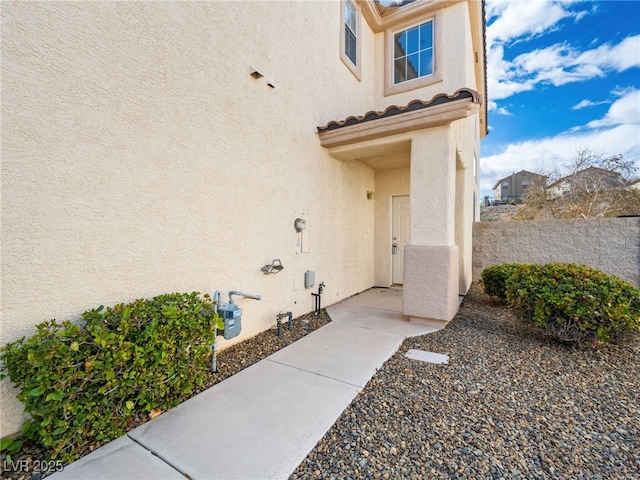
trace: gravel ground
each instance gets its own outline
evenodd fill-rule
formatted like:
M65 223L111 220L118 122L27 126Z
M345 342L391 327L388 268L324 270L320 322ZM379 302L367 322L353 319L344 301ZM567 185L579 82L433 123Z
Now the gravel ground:
M456 478L527 479L640 479L640 343L580 349L558 343L521 324L512 312L489 298L475 284L456 317L445 330L406 340L396 354L382 367L290 478L354 479L381 478L450 479ZM410 349L418 349L450 355L449 365L436 365L407 359L403 356Z
M474 284L456 317L446 329L432 334L406 340L396 354L383 366L292 475L291 479L423 478L428 479L472 478L515 479L640 479L640 343L587 349L579 349L556 343L519 322L512 312L483 294L478 286ZM208 387L223 380L327 323L329 319L324 312L320 317L308 315L295 320L293 332L283 328L283 339L270 330L219 353L219 373L210 375ZM23 461L31 467L12 469L3 464L2 478L38 480L46 475L33 470L34 463L42 464L46 451L29 444L12 460L16 466ZM408 349L420 349L450 355L449 365L435 365L407 359L404 355ZM140 417L133 426L144 422Z

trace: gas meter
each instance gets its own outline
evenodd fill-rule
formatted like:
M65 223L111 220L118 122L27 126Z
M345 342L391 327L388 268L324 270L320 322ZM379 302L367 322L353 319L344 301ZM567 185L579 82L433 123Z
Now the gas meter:
M224 323L224 327L223 334L225 339L230 339L235 337L241 332L241 323L242 309L235 304L231 303L220 304L218 308L218 313Z
M258 300L261 300L261 296L237 291L229 291L229 303L225 303L218 306L217 311L224 323L223 335L225 339L230 339L236 337L241 332L241 323L242 309L235 304L232 297L235 295L246 297Z

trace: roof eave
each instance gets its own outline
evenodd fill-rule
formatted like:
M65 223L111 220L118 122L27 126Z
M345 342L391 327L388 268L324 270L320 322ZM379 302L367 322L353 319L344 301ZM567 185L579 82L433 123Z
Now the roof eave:
M411 20L415 17L428 14L461 2L466 2L470 0L422 0L399 6L386 9L382 15L375 4L374 0L356 0L361 9L362 13L370 28L376 33L380 33L387 29ZM474 0L470 1L474 4Z
M382 137L449 124L454 121L476 114L480 106L474 99L467 97L430 107L412 111L388 117L384 117L371 121L364 122L331 130L318 131L320 141L322 146L328 148L340 146Z

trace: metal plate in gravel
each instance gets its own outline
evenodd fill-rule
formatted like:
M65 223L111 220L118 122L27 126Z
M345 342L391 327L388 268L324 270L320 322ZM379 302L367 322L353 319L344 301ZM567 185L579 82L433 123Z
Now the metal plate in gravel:
M450 358L446 355L414 349L409 349L405 355L405 357L412 359L430 363L441 364L447 364Z

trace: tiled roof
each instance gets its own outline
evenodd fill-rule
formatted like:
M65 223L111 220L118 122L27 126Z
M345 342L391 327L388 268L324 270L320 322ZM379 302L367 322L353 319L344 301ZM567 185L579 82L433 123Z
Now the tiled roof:
M339 121L331 121L324 126L317 127L318 132L330 131L340 128L363 123L393 116L422 109L428 108L463 99L471 99L473 103L482 104L482 96L477 92L471 89L464 88L457 91L452 95L440 94L434 96L430 101L414 100L405 106L392 105L388 107L383 111L370 111L361 116L350 116L343 120Z

